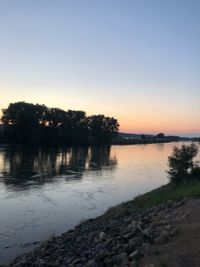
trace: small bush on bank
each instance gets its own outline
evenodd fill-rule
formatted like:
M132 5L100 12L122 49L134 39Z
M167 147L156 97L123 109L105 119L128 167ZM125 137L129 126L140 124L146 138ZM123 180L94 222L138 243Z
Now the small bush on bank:
M168 158L169 171L167 171L168 174L171 182L177 183L190 181L194 179L200 178L200 168L198 164L198 163L193 160L195 156L196 156L198 152L198 148L195 144L187 145L183 144L181 148L179 148L175 146L173 149L172 155L168 157Z
M191 176L193 179L197 179L200 180L200 166L196 165L195 165L192 170L191 175Z

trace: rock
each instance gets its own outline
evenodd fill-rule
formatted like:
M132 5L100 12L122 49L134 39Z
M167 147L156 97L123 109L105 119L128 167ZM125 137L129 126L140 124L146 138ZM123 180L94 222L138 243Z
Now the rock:
M149 223L149 215L147 215L143 217L143 222L147 223L148 221Z
M177 234L178 232L178 228L175 227L175 228L170 231L170 236L173 236Z
M106 239L106 243L107 245L112 243L113 242L113 238L111 237L110 237Z
M14 266L18 267L25 266L26 262L26 259L22 259L20 260L16 263L15 264Z
M150 244L148 243L143 243L141 247L141 251L142 250L144 254L148 254L150 251Z
M161 231L160 235L155 239L155 244L161 245L167 242L169 235L170 234L166 231Z
M120 257L120 265L123 266L129 265L129 258L127 253L126 252L122 252L124 253L121 253L119 257Z
M98 264L93 260L89 260L85 266L88 267L98 267Z
M103 266L109 267L114 265L113 261L111 260L113 259L108 259L110 258L104 260L104 265Z
M132 251L134 250L137 244L134 238L132 239L130 239L128 244L129 246L129 250Z
M169 218L169 215L167 216L168 218L165 218L165 220L160 220L158 223L158 225L163 225L163 226L167 224L168 222L167 221Z
M129 266L130 267L137 267L138 265L136 261L132 261Z
M140 256L140 251L138 250L136 250L130 254L129 257L131 261L138 259Z
M133 220L128 226L128 229L131 230L132 233L136 233L135 232L137 228L137 221Z
M128 240L132 238L133 237L133 233L127 233L123 235L123 238L126 240Z
M168 214L165 216L165 220L169 220L170 218L170 214Z
M135 248L136 247L140 245L141 245L142 241L140 238L136 237L131 239L130 238L128 245L129 243L129 247L132 252Z
M166 225L165 228L166 230L170 231L172 228L172 226L170 225Z
M123 245L123 251L129 253L130 253L129 245L130 244L126 243L124 244Z
M143 230L142 231L143 236L148 237L146 238L151 239L151 236L152 232L150 228L147 228Z
M116 264L118 265L119 264L121 259L120 260L120 255L115 255L112 257L112 261Z
M188 215L184 213L183 215L182 213L181 219L185 219L187 216Z
M130 217L126 217L124 220L124 222L129 223L131 223L132 219Z
M106 233L102 231L99 233L99 238L101 241L105 241L106 239Z
M73 265L82 264L82 260L81 259L77 259L73 261L72 264Z
M173 205L173 201L172 200L168 200L167 203L167 207L172 207Z
M105 256L103 252L100 252L96 254L95 257L95 261L98 262L102 261L103 260Z
M111 252L114 254L116 254L118 250L118 247L114 246L111 248Z
M142 231L142 225L143 225L142 221L139 221L137 224L137 228L141 233Z
M80 236L76 238L76 242L79 243L82 241L82 236L81 238Z
M184 204L184 200L182 200L176 203L177 208L178 207L182 206Z

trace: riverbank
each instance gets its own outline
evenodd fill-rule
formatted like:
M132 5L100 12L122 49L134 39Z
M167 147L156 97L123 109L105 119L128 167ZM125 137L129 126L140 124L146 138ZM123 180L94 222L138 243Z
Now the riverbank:
M88 220L80 224L73 229L59 236L50 238L39 247L32 252L16 258L15 260L4 266L109 266L129 266L133 267L142 266L188 266L200 266L195 264L200 262L200 258L195 255L192 259L193 265L180 265L175 259L176 253L181 253L184 251L175 252L178 248L183 240L182 230L189 234L187 227L191 226L192 221L200 223L199 212L200 201L197 199L189 199L192 197L200 197L200 183L196 182L188 185L183 185L176 187L170 184L164 186L110 209L103 215L94 219ZM193 231L193 236L188 236L194 253L195 251L192 246L192 242L199 242L196 238L199 234ZM164 251L164 247L168 248L168 256ZM170 262L168 257L174 257ZM199 223L194 229L198 228Z
M125 134L119 133L117 137L112 138L111 144L114 145L128 145L147 144L157 144L161 143L180 142L185 142L192 141L192 138L186 137L173 136L169 136L159 137L151 135L151 136L146 135L142 135L142 137L138 135L135 136L131 134Z
M101 146L122 145L138 145L167 143L178 142L189 142L194 141L199 142L199 138L177 137L172 137L156 138L156 137L140 139L142 138L134 138L136 139L115 137L111 139L111 142L99 145L93 142L88 142L84 144L77 143L65 144L61 145L55 144L51 144L47 145L43 144L26 144L26 145L18 143L4 143L0 141L0 147L15 147L44 148L59 148L57 147L63 148L72 147L70 146L79 147L90 147L88 146L95 147Z
M111 145L138 145L142 144L140 145L149 144L156 144L165 143L176 142L180 140L172 140L174 141L168 140L151 140L153 139L147 140L149 139L144 140L140 140L138 139L134 140L133 138L133 140L127 139L113 139L111 143Z

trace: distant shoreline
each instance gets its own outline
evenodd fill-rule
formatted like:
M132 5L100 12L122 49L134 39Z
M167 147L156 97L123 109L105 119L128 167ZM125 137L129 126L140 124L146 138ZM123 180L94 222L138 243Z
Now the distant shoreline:
M147 144L165 143L176 142L181 141L183 140L169 140L171 141L167 140L113 140L111 144L112 145L132 145Z
M58 146L52 145L54 146L46 145L30 145L32 144L27 145L10 143L0 143L0 148L7 148L14 147L18 148L22 147L31 148L56 148L61 147L59 148L74 147L93 147L100 146L125 145L136 145L155 144L169 143L176 142L182 142L199 141L197 140L189 139L171 140L129 140L123 139L125 140L121 140L115 139L117 140L112 140L111 144L103 145L104 144L100 145L88 144L84 145L74 144L68 144L60 146L56 145Z
M198 141L196 140L191 139L187 138L173 139L157 139L153 139L147 140L149 139L144 140L140 139L131 139L133 140L127 139L121 139L115 138L117 139L113 139L111 145L131 145L148 144L159 144L164 143L179 142L183 142Z

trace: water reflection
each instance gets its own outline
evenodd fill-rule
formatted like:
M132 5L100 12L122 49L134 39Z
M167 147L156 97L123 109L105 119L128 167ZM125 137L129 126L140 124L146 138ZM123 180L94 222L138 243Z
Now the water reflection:
M111 156L110 151L110 147L106 146L102 147L98 147L70 148L54 150L50 149L19 150L15 149L7 149L0 152L0 181L4 182L4 183L9 190L23 190L28 189L34 186L40 186L46 183L55 182L55 179L59 179L61 177L66 179L64 180L77 180L81 179L84 173L90 171L95 171L99 173L106 169L113 170L117 164L117 160L115 156Z
M53 234L60 234L72 228L83 219L95 217L103 213L107 208L128 200L138 195L153 189L168 182L166 173L167 165L167 158L171 153L174 145L181 146L181 143L168 143L166 144L157 144L107 147L81 148L72 147L67 149L49 150L40 149L32 150L25 150L5 148L0 148L0 238L0 263L33 249L36 243L46 239ZM197 160L200 159L198 155Z

